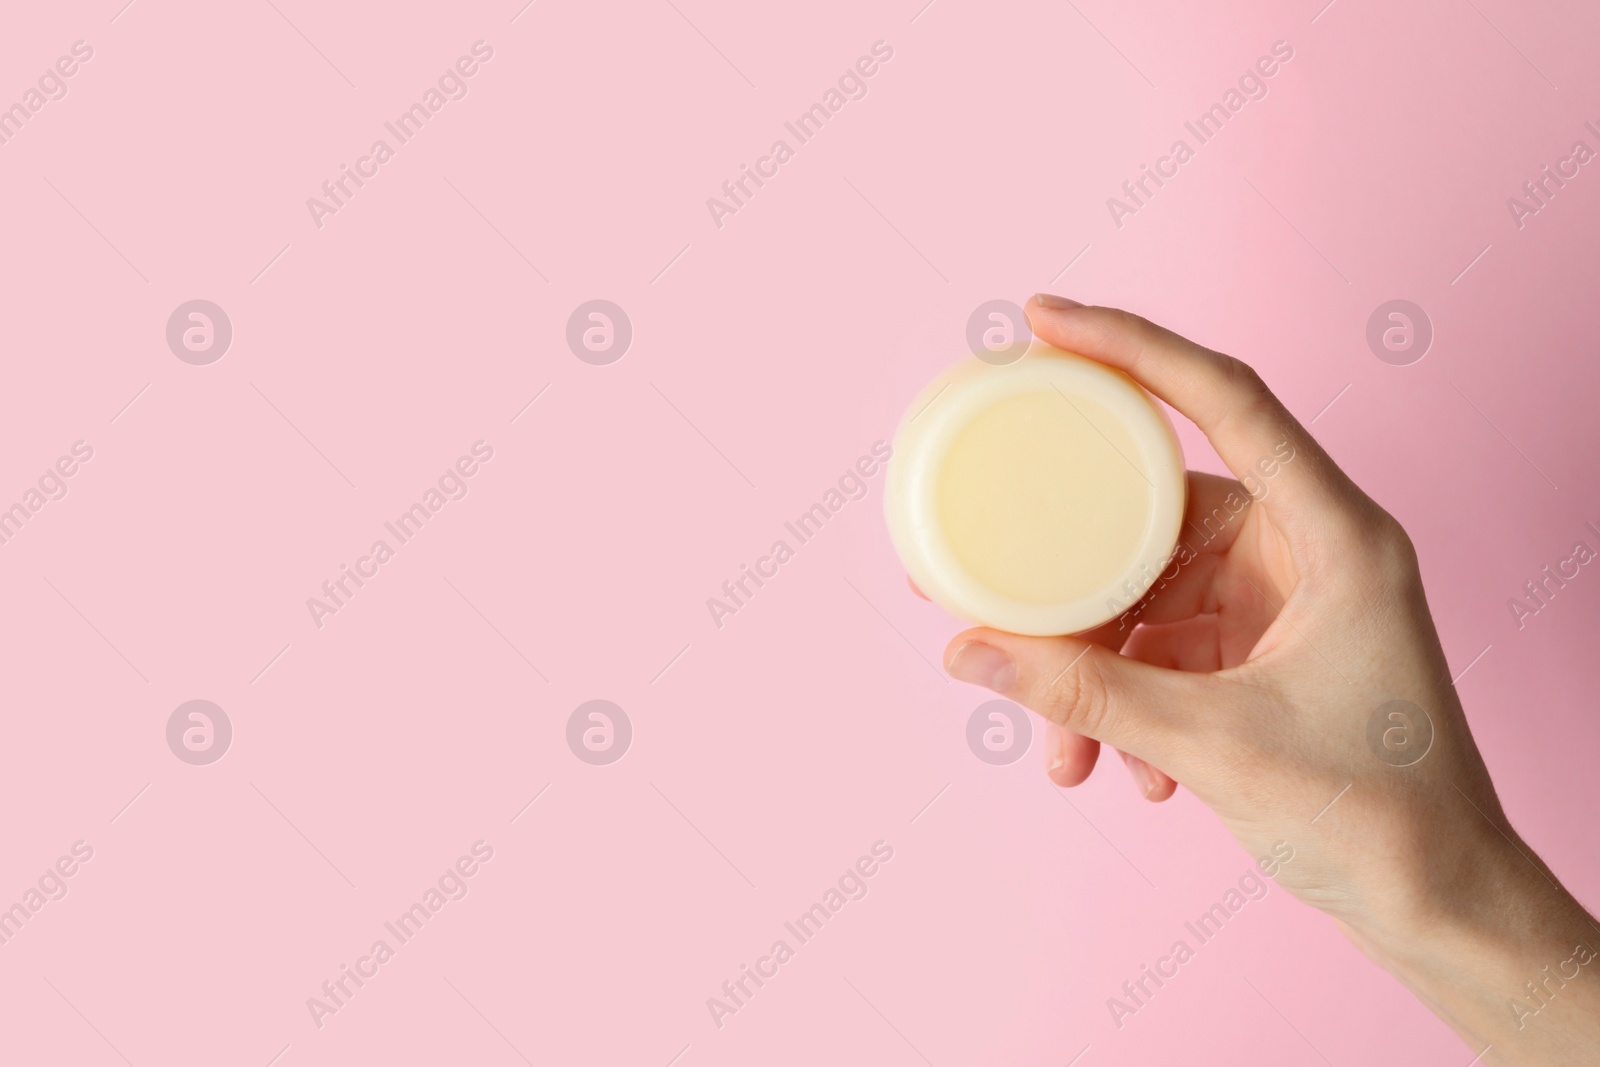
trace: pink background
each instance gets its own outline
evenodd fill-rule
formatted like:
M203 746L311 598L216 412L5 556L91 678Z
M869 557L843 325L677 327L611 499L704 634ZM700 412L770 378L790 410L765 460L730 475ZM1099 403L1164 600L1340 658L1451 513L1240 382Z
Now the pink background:
M782 8L711 0L321 6L301 0L100 0L17 7L0 37L0 104L10 104L79 39L95 54L1 150L5 388L0 391L0 507L17 502L78 439L95 455L0 551L5 717L0 907L19 900L76 840L95 854L0 950L0 1060L78 1064L609 1063L1063 1064L1468 1062L1467 1048L1317 916L1277 891L1248 907L1120 1031L1105 1003L1234 883L1250 861L1191 796L1145 805L1114 763L1065 795L1044 779L1040 744L1006 767L980 763L965 742L966 719L989 695L945 680L933 666L957 624L907 592L881 522L882 474L719 630L704 603L892 428L917 388L958 354L974 306L1043 289L1131 308L1251 361L1348 470L1411 530L1470 717L1514 821L1583 899L1600 891L1600 860L1578 812L1592 811L1600 576L1587 569L1519 632L1506 601L1600 521L1594 261L1600 182L1591 165L1519 230L1505 202L1600 120L1599 11L1575 0L1286 3L813 3ZM495 458L335 616L313 626L307 601L479 439ZM320 230L304 204L480 38L494 58ZM715 227L704 203L880 39L894 58L734 216ZM321 1029L305 1004L478 839L495 857ZM1105 203L1281 39L1295 54L1222 132L1119 229ZM894 858L735 1015L714 1026L706 1002L880 839ZM1437 335L1420 363L1388 366L1366 346L1368 314L1395 297L1422 305ZM600 297L626 309L635 338L620 362L587 365L564 342L572 309ZM167 349L167 316L196 297L224 307L235 335L221 361L193 367ZM167 717L193 698L221 705L235 733L224 759L191 767L166 747ZM580 762L565 740L574 707L614 700L632 721L632 748L608 767ZM1192 466L1218 468L1203 440L1183 426Z

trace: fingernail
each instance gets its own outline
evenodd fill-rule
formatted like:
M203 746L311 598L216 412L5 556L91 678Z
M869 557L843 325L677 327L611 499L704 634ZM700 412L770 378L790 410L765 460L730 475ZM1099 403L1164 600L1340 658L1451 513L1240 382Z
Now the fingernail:
M1126 765L1135 784L1145 798L1149 798L1156 788L1157 784L1149 765L1142 760L1126 753L1122 753Z
M1050 722L1046 728L1046 749L1049 759L1048 772L1053 772L1064 766L1065 746L1065 736L1061 728Z
M998 648L979 642L969 642L958 649L947 669L950 675L957 680L985 687L998 692L1003 692L1010 688L1016 678L1016 668L1010 656Z
M1034 298L1035 302L1042 307L1050 309L1063 309L1080 308L1086 306L1080 302L1056 295L1043 293L1035 293Z

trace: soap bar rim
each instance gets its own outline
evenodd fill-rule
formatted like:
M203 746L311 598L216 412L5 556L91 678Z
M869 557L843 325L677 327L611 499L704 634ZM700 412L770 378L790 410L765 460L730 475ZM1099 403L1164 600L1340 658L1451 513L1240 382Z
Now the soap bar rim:
M1109 621L1141 599L1168 565L1178 541L1187 502L1187 475L1180 445L1169 417L1156 399L1123 371L1035 339L1023 359L1000 367L971 356L946 369L918 394L897 428L885 492L885 511L891 538L910 577L930 599L960 619L1020 634L1046 636L1078 633ZM977 413L1008 397L1038 390L1041 382L1059 382L1068 397L1084 379L1108 384L1113 404L1096 395L1095 400L1126 425L1142 449L1145 471L1152 483L1150 514L1130 571L1113 576L1108 583L1071 602L1042 604L1014 601L977 582L956 559L937 521L936 493L942 462L956 434ZM1164 446L1157 448L1148 431Z

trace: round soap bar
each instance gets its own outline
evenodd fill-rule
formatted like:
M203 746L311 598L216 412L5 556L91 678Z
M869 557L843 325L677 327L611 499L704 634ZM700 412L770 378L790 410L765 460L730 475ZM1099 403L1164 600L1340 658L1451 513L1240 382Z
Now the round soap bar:
M1105 623L1136 603L1171 562L1185 508L1186 478L1181 450L1169 419L1149 394L1122 372L1034 340L1024 358L1000 367L971 356L934 380L913 402L897 432L886 484L885 506L891 538L911 579L933 601L961 619L1020 634L1062 636Z

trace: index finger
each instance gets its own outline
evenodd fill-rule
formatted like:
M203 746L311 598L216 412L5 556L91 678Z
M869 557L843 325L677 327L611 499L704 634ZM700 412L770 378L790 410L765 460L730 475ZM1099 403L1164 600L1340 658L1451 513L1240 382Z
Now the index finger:
M1250 489L1272 478L1270 512L1302 530L1325 521L1330 513L1345 513L1356 487L1247 364L1237 359L1205 348L1143 318L1118 309L1088 306L1040 293L1025 306L1034 334L1048 343L1121 370L1200 427L1228 468Z

